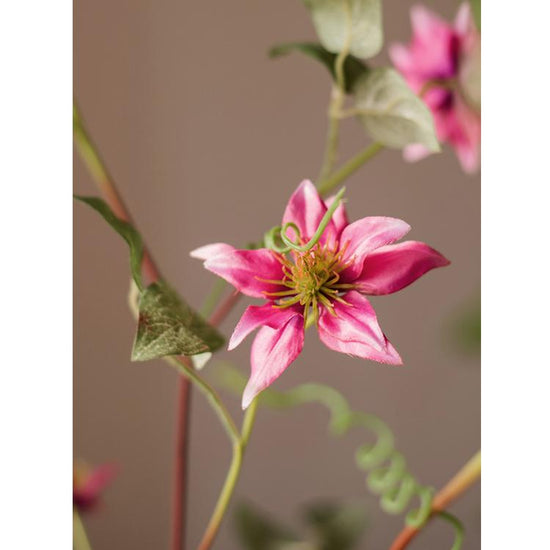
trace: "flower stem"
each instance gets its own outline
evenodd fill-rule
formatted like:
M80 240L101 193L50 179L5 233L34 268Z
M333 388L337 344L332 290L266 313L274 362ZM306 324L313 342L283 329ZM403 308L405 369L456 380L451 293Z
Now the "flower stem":
M105 200L115 215L122 220L135 225L132 221L128 210L125 205L106 167L86 128L76 105L73 105L73 130L74 142L82 160L88 169ZM150 252L144 247L142 267L150 282L154 282L161 278L160 272L152 258Z
M91 550L91 545L86 532L84 525L76 507L73 507L73 542L74 550Z
M450 504L453 501L472 485L481 476L481 454L479 450L461 469L435 496L432 502L431 517L444 511ZM419 533L422 527L416 527L406 526L394 541L389 550L404 550L412 539Z
M318 190L321 195L326 195L350 176L364 164L385 147L379 143L373 143L347 162L338 170L334 174L328 178L320 181L318 186Z
M344 65L350 49L352 24L351 11L349 3L345 1L344 5L346 10L347 22L347 34L345 42L342 49L338 54L335 60L335 78L336 82L332 89L328 112L329 122L324 157L318 180L322 181L328 178L332 172L337 159L339 138L340 114L345 101L345 91L346 87L345 78Z
M207 398L221 420L232 441L236 441L239 437L238 431L219 397L212 388L195 373L189 360L183 357L167 359L182 375L179 380L178 389L177 422L174 467L173 517L172 528L172 550L182 550L185 546L185 506L186 472L188 441L188 426L190 406L190 391L189 380L193 381ZM76 105L73 106L73 122L74 142L81 157L91 174L101 193L115 215L121 219L135 226L118 190L87 130ZM147 248L144 248L142 267L150 282L154 282L161 278L160 272ZM239 298L232 294L212 317L211 323L218 324L224 319ZM215 287L203 310L203 314L208 315L224 288ZM133 299L129 302L133 309Z
M202 540L198 546L198 550L208 550L210 549L219 530L233 493L240 473L245 449L248 443L256 414L258 402L256 398L248 408L244 416L241 434L238 442L233 443L233 455L230 467L225 481L214 510Z

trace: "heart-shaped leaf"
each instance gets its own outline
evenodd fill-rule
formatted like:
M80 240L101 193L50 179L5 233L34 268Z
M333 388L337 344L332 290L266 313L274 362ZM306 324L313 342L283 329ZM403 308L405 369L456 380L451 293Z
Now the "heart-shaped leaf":
M321 43L330 53L340 53L347 45L350 54L360 58L370 58L380 52L383 44L382 13L381 0L303 0L310 12L316 31Z
M189 356L217 350L223 345L224 339L218 331L211 326L196 312L171 288L164 282L154 283L145 289L140 297L138 325L132 353L132 361L144 361L171 355L182 355Z
M300 43L287 43L274 46L270 50L268 55L272 58L287 55L295 51L300 52L322 63L328 69L331 74L333 79L336 80L335 69L335 62L337 55L328 51L319 44L308 42ZM348 56L345 61L344 66L344 75L346 92L350 93L359 77L367 72L368 68L363 61L353 56Z
M87 204L99 213L116 232L128 243L130 250L130 264L132 276L139 289L143 291L143 286L141 276L141 263L143 255L143 243L140 235L132 225L122 220L115 215L105 201L99 198L95 197L75 196L76 199Z
M360 121L369 135L376 141L393 148L401 148L411 144L421 144L434 153L440 149L436 136L432 115L428 108L423 102L409 87L401 75L391 68L378 68L359 78L354 89L354 97L355 107Z

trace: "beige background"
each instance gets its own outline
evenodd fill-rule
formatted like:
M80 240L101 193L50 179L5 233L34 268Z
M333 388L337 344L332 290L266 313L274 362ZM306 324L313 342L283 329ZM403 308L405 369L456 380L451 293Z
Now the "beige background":
M196 307L215 279L187 254L195 246L220 240L239 245L278 223L289 194L303 178L316 176L324 143L329 82L325 69L298 55L271 62L265 54L273 43L315 38L300 0L209 2L75 0L75 93L87 122L142 232L166 276ZM276 385L280 388L311 380L330 383L345 393L356 408L379 414L392 428L412 470L422 482L439 487L479 448L480 383L478 358L459 354L444 341L450 318L479 291L479 178L464 176L450 150L415 165L405 165L398 152L384 152L347 182L351 219L372 215L400 216L412 225L411 238L426 241L446 254L454 264L431 273L401 293L373 300L382 326L405 360L406 367L394 368L352 359L325 350L312 332L307 339L305 352ZM128 361L134 328L127 306L128 262L124 243L89 208L75 205L75 454L92 462L117 461L122 472L105 496L102 509L87 520L94 549L155 549L168 547L176 375L162 362L132 364ZM326 412L313 406L287 413L260 411L235 500L250 499L279 518L294 523L300 505L318 496L361 501L367 509L372 523L362 548L385 549L402 524L402 516L390 517L379 512L377 500L365 491L363 477L353 464L353 452L361 439L354 435L338 441L326 436ZM200 395L193 395L188 548L195 546L208 518L228 464L230 446L210 410ZM479 548L480 524L479 488L474 489L452 508L467 526L466 549ZM409 39L408 0L384 1L386 42ZM436 522L412 548L441 549L450 547L451 529ZM367 144L361 129L351 122L343 128L345 157ZM76 158L75 189L80 194L96 194L90 178ZM226 550L238 549L230 521L225 521L217 547ZM235 352L222 354L248 370L249 340ZM454 16L457 2L444 0L430 4L446 17ZM222 327L228 335L245 305L244 300ZM234 413L240 415L237 398L227 395ZM380 64L388 60L383 53L374 62Z

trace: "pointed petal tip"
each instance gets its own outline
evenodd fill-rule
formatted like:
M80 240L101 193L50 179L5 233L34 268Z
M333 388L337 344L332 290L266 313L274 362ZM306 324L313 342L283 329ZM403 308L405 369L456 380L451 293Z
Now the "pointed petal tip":
M248 384L245 389L243 395L241 405L243 411L247 409L250 405L254 399L260 392L255 386Z

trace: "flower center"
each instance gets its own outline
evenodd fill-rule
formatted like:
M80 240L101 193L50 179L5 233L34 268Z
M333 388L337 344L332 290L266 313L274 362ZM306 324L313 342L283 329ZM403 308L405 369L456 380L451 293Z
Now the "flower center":
M304 252L291 251L288 255L277 254L278 259L281 263L284 276L282 280L268 282L286 286L288 290L270 293L266 292L266 296L277 301L275 307L284 308L297 304L303 305L306 327L318 320L320 305L325 306L331 315L336 315L334 308L334 302L347 303L342 297L343 293L355 288L354 284L340 283L340 274L350 263L342 260L347 246L339 249L338 244L334 247L317 243L311 250Z

